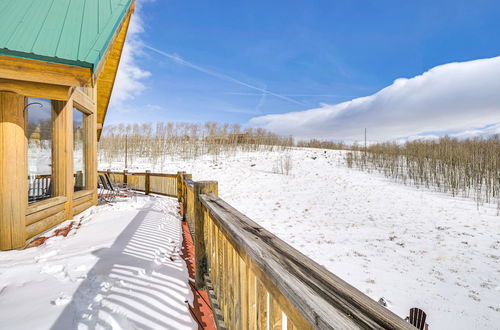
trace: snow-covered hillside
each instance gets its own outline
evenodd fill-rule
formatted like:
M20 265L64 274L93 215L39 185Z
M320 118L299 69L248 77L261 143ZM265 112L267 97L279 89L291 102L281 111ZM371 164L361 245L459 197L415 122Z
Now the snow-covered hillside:
M411 307L420 307L428 313L428 322L432 329L500 329L500 220L494 205L484 205L478 209L475 202L408 186L390 181L379 175L361 172L344 166L341 151L310 149L295 149L289 152L263 153L241 153L227 157L218 156L217 162L210 157L193 161L170 161L164 164L149 164L146 160L135 163L131 171L148 169L170 173L182 170L193 174L193 180L218 180L220 197L299 250L376 300L383 298L389 308L404 318ZM289 175L276 173L283 161L291 157L292 168ZM113 163L111 169L123 170L123 163ZM103 170L110 164L101 164Z

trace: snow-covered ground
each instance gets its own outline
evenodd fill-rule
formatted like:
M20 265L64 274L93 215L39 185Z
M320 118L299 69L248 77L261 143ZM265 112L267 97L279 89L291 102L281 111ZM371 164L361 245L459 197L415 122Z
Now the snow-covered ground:
M217 180L219 184L219 196L296 248L376 300L383 297L389 308L404 318L411 307L420 307L426 311L431 329L500 329L500 220L494 205L484 205L478 209L475 202L396 183L376 174L366 173L344 167L340 151L309 149L295 149L289 152L255 153L242 153L228 157L219 156L216 162L211 156L193 161L170 161L164 164L149 164L146 160L135 163L131 171L148 169L170 173L182 170L193 174L193 180ZM289 175L277 174L276 169L287 154L291 157L293 167ZM111 169L123 169L123 163L113 163ZM101 164L103 170L110 164Z
M177 201L169 198L147 197L142 195L128 200L119 200L113 205L104 205L92 208L73 219L82 223L80 227L75 226L67 237L57 236L49 239L41 246L18 251L0 252L0 329L62 329L197 329L197 325L190 315L186 301L192 304L192 292L188 284L188 274L185 262L181 257L182 233L179 217L176 213ZM68 225L68 220L59 227Z

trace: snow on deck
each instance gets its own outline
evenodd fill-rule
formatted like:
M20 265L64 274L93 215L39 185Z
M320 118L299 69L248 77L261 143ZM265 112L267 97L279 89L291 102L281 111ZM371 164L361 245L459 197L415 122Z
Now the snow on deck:
M89 209L74 219L82 219L81 227L71 231L67 237L52 237L44 245L26 250L0 252L0 329L197 329L197 325L190 315L186 301L193 303L186 264L182 258L182 228L177 212L177 202L173 199L140 195L129 199L121 199L111 205L104 205Z
M290 152L237 153L233 156L218 155L216 160L210 156L192 161L170 161L154 166L145 160L136 170L147 169L172 173L182 170L193 174L193 180L218 180L219 194L224 200L297 249L376 300L383 297L389 308L401 317L407 316L410 308L419 307L427 311L430 329L500 329L500 221L495 205L483 205L478 208L474 200L458 198L394 182L376 173L367 173L344 166L342 151L297 148ZM275 170L284 154L291 155L293 167L289 175L277 174ZM115 169L123 168L123 164L112 164Z

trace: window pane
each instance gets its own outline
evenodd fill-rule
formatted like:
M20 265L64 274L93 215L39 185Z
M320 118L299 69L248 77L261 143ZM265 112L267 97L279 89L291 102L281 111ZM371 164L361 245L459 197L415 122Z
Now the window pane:
M52 106L50 100L32 98L28 98L27 117L28 161L28 199L29 203L49 198L53 196L52 168Z
M73 108L73 141L74 147L73 151L74 165L74 191L77 191L85 189L86 185L85 153L86 146L85 129L85 116L82 112L75 108Z

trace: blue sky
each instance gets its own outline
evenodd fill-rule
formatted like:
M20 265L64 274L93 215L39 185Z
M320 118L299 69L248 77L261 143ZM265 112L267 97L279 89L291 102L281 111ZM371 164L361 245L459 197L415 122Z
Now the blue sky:
M411 78L421 74L436 66L452 62L461 62L500 56L500 1L250 1L211 1L139 0L139 6L128 42L130 47L129 59L121 65L121 71L132 71L132 77L124 77L118 86L105 123L173 121L214 121L247 124L252 118L272 114L281 114L317 108L322 104L332 105L373 94L390 85L399 77ZM163 56L147 47L153 48L182 59ZM496 124L490 118L487 124ZM279 94L282 98L268 93Z

